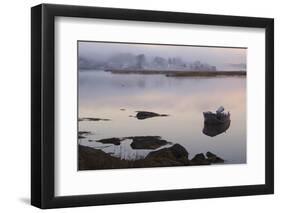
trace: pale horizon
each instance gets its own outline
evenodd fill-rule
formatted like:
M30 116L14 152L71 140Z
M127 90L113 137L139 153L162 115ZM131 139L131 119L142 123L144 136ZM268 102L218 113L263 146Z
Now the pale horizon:
M235 70L235 68L241 70L241 66L245 71L247 60L247 48L243 47L219 47L197 46L187 46L150 44L124 43L104 42L78 41L78 50L79 58L83 58L88 60L103 61L110 60L111 57L117 54L135 54L133 55L144 54L148 58L158 57L162 57L166 59L170 57L176 57L180 58L187 63L191 63L197 61L208 64L212 66L216 66L220 70Z

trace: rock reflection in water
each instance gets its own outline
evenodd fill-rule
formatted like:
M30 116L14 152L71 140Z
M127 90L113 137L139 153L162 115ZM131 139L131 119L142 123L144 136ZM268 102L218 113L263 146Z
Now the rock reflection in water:
M230 126L231 121L229 120L224 123L218 124L216 124L204 123L204 127L202 132L206 135L212 137L216 136L224 132L226 132L226 131Z

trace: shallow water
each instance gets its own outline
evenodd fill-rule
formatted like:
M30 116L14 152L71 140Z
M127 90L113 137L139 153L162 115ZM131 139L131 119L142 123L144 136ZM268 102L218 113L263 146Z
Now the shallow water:
M174 78L161 75L112 74L108 72L100 71L79 71L79 117L90 117L111 119L111 121L85 121L79 122L79 131L89 131L93 132L84 139L79 139L79 144L101 149L106 152L118 157L131 160L143 158L152 150L133 150L130 146L131 140L122 141L120 146L99 143L94 140L114 137L143 136L160 136L164 139L173 143L178 143L185 147L189 153L191 158L198 153L210 151L214 153L225 160L225 163L246 163L246 77L213 77L209 78L203 77ZM201 132L204 126L203 111L214 111L221 105L231 113L231 124L229 128L226 132L214 137L207 136ZM155 112L161 114L169 114L169 117L157 117L141 120L131 116L135 116L137 111L141 110Z

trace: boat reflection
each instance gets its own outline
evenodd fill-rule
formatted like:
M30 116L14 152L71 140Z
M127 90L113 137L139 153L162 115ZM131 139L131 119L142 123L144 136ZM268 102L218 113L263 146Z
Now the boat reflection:
M231 121L230 120L226 122L221 124L212 124L204 123L204 127L202 132L206 135L212 137L216 136L224 132L226 132L226 131L230 126Z
M216 111L216 113L208 112L203 112L204 118L204 127L202 132L206 135L212 137L216 136L226 131L230 126L231 121L230 118L230 113L228 112L224 112L224 109L221 105Z

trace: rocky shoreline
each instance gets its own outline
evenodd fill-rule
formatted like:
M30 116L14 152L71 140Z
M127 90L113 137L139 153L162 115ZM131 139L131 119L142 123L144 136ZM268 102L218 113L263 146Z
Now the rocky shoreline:
M78 169L83 170L109 169L132 168L164 167L175 166L188 166L207 165L219 163L224 163L224 160L211 152L201 153L195 154L193 158L188 158L190 157L188 152L182 145L165 140L158 136L128 136L126 137L117 137L105 138L97 140L88 140L88 142L95 142L112 146L120 147L121 151L121 143L126 142L126 143L130 142L129 146L133 150L144 150L148 151L148 154L144 155L142 159L136 158L133 160L122 159L111 153L105 152L97 147L96 148L87 146L80 143L78 149L79 158ZM155 112L145 111L134 111L137 113L134 117L140 120L156 117L161 117L170 116L167 114L160 114ZM110 121L110 119L89 117L82 118L79 118L79 121ZM78 139L86 139L88 135L94 134L92 132L86 131L78 131ZM120 110L125 111L122 107Z
M89 147L78 145L79 158L78 163L78 169L81 170L113 169L130 168L141 168L158 167L181 166L187 166L208 165L218 163L223 163L224 160L212 153L207 151L206 155L200 153L196 155L191 159L189 159L189 154L185 148L179 144L175 144L170 147L164 148L150 152L144 159L136 160L126 160L118 158L106 153L101 150Z
M196 76L200 77L200 76L204 77L208 77L227 76L246 76L246 71L199 71L188 71L168 70L164 70L166 71L158 70L146 70L140 69L142 70L132 69L108 69L104 71L107 72L109 72L113 74L142 74L151 75L149 74L158 75L164 75L167 77L191 77Z

